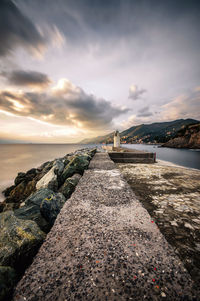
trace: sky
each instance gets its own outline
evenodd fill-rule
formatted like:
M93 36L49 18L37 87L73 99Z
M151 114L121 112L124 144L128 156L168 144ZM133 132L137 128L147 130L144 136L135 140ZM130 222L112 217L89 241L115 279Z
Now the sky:
M88 0L0 0L0 142L63 143L76 143L83 139L106 134L116 129L123 130L138 124L169 121L182 118L191 118L200 120L200 0Z

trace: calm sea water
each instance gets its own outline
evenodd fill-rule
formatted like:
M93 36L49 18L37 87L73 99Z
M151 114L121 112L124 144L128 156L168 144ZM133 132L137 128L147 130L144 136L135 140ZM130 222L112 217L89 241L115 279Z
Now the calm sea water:
M2 190L11 185L18 172L25 172L33 167L37 167L43 163L50 160L61 157L69 153L79 149L87 147L87 145L71 144L4 144L0 144L0 200L3 200ZM176 164L187 167L192 168L200 169L200 151L196 150L177 149L165 148L158 148L157 146L149 145L134 145L129 144L124 146L131 148L153 152L156 152L157 158L162 160L169 161ZM93 147L96 145L89 145L89 147Z
M129 145L122 145L125 147L141 150L152 152L156 152L156 157L161 160L168 161L178 165L191 168L200 169L200 150L186 149L185 149L163 148L156 145L133 144L132 144L127 144Z
M1 192L7 187L13 184L13 181L16 176L18 172L25 172L34 167L38 167L43 163L50 160L61 157L69 153L79 149L87 147L87 145L69 144L0 144L0 200L2 200L3 196ZM92 147L91 145L88 147Z

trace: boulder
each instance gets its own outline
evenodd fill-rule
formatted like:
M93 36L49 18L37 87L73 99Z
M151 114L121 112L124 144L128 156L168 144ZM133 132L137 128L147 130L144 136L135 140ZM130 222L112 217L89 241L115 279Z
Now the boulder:
M10 266L15 269L19 272L23 270L30 262L30 261L36 253L39 247L43 241L45 237L45 235L34 221L27 220L23 220L19 219L15 216L13 211L7 211L0 214L0 265L5 266Z
M97 148L94 148L89 151L92 156L92 158L95 154L97 150Z
M41 214L40 210L40 206L43 200L47 198L50 198L53 193L54 195L53 191L46 188L44 188L37 191L25 200L24 205L24 206L14 211L14 214L19 218L25 220L30 220L35 221L42 231L46 232L47 233L50 229L51 227L47 221Z
M27 182L23 181L21 182L13 189L11 191L9 195L5 200L5 202L10 203L8 202L13 202L17 203L18 202L23 198L23 194L26 187Z
M26 199L22 207L14 211L15 214L18 218L26 220L32 220L36 222L42 231L46 232L47 233L49 231L53 224L55 220L57 215L65 202L65 197L60 193L56 193L51 190L47 188L42 188L36 192Z
M54 171L55 169L55 174L60 175L62 174L64 167L64 163L63 161L65 160L57 159L53 162Z
M12 290L14 286L15 285L17 280L16 273L14 269L8 266L0 266L0 301L6 300L10 299L10 298L12 294Z
M10 193L10 192L17 186L13 185L9 187L2 191L2 193L6 196L4 197L8 197Z
M63 162L65 167L70 161L70 160L69 156L65 156L67 157L64 157L64 161Z
M26 177L29 176L32 178L34 178L38 172L36 168L33 168L29 170L26 172Z
M11 203L15 204L13 208L19 208L21 202L22 202L32 193L36 190L36 182L34 179L28 182L24 181L23 181L15 187L15 188L11 190L9 195L4 201L4 212L8 206L9 208L8 204Z
M27 198L35 189L35 187L36 181L33 180L36 176L38 173L37 169L33 168L28 171L25 173L21 172L20 171L14 181L16 183L10 187L6 188L3 192L6 197L7 197L6 202L18 202L19 200Z
M36 169L40 172L43 170L47 170L46 171L50 170L53 164L53 161L48 161L44 163Z
M25 178L26 174L23 172L19 172L17 176L14 181L14 182L16 186L21 183L21 182L25 180Z
M48 162L50 161L46 162L39 167L37 169L37 173L34 179L37 182L51 169L53 165L53 161Z
M14 182L16 186L20 184L20 183L24 181L27 182L31 181L37 174L38 172L36 168L33 168L29 170L26 173L22 172L18 173L17 177L15 178Z
M76 186L78 183L81 177L81 175L79 174L74 174L73 176L67 179L66 180L64 184L60 187L59 191L64 195L66 199L68 199L74 191Z
M54 171L54 170L53 166L41 179L37 182L36 187L37 190L41 188L48 188L56 191L58 189L58 185L57 176Z
M67 161L61 159L57 160L59 159L56 159L53 164L54 172L57 176L58 189L62 183L62 176L61 176L65 166L65 162Z
M32 180L27 183L23 192L22 200L24 200L32 193L36 191L36 180L34 179Z
M64 163L60 160L55 160L51 169L38 181L36 185L36 189L44 188L48 188L54 190L52 191L57 191L58 189L59 182L60 178L60 174L61 175L64 168Z
M5 205L5 203L4 202L0 202L0 213L3 212Z
M64 204L66 200L63 194L61 193L52 193L50 197L44 199L42 202L40 206L40 211L42 215L45 219L50 225L52 227L54 223L56 218Z
M2 205L3 207L1 212L6 212L4 211L18 209L19 205L20 204L14 203L10 203L2 202Z
M87 156L81 155L77 155L79 156L75 156L67 165L64 169L63 174L62 172L62 177L63 183L67 178L71 177L76 173L83 175L84 170L88 168L89 162L87 159Z

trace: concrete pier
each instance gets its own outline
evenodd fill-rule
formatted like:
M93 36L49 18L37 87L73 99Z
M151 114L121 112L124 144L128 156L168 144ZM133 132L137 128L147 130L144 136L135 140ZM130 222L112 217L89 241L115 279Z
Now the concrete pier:
M14 295L14 300L48 301L95 300L101 301L136 300L140 301L145 300L198 300L190 277L171 247L160 232L157 226L148 213L142 206L109 157L107 153L97 153L91 161L89 169L84 174L71 198L66 202L50 232L31 265L17 286Z
M156 161L156 153L145 152L143 151L125 148L121 147L103 146L102 148L108 152L110 158L116 163L155 163Z

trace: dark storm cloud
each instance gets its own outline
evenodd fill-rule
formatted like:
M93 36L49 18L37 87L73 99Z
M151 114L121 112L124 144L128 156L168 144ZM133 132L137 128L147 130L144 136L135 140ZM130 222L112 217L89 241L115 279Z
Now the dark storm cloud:
M43 1L37 0L30 2L19 0L17 1L26 13L33 13L35 20L39 21L39 18L47 22L55 24L61 29L70 40L81 40L85 42L89 41L89 37L93 36L96 40L100 37L105 38L107 37L113 39L114 37L118 38L136 35L141 31L141 27L152 25L158 23L165 25L169 25L172 21L172 26L177 24L177 20L189 14L196 25L199 24L199 17L200 1L196 0L176 0L178 1L170 0L166 1L152 0L84 0L67 0L47 1ZM37 10L39 6L41 10Z
M78 127L81 126L92 129L103 128L111 124L113 119L129 111L130 109L113 106L110 102L103 99L97 99L92 95L87 94L80 88L73 85L69 81L65 80L63 83L62 88L56 88L50 93L18 93L3 91L0 94L0 109L17 115L31 117L51 123L61 125L74 125Z
M149 106L145 106L147 107L144 107L138 111L137 117L148 117L153 115L153 113L148 110L150 109Z
M43 47L45 46L46 42L43 36L39 32L34 24L24 15L20 11L13 1L9 0L1 0L0 3L0 56L5 56L17 47L20 46L24 47L33 52L40 52Z
M14 70L11 72L3 72L1 75L6 78L8 82L12 85L21 86L40 87L44 87L48 86L51 82L47 75L39 72L34 71Z
M161 25L165 27L171 26L175 32L180 23L176 20L189 16L190 20L184 19L194 25L192 32L190 31L191 37L194 36L194 32L199 33L199 17L200 1L193 0L189 1L180 0L174 1L170 0L166 1L150 0L109 0L105 1L101 0L68 0L46 1L36 0L32 1L22 0L16 0L17 6L12 1L1 0L0 13L1 26L0 41L4 41L0 47L0 55L4 55L16 46L22 45L25 47L37 48L45 45L46 39L39 32L34 24L41 25L51 26L55 25L65 36L70 43L83 44L87 47L94 43L104 43L102 47L106 47L105 43L111 43L113 48L113 40L118 45L119 41L130 38L138 40L139 35L141 38L139 44L140 47L151 42L151 37L148 33L148 28ZM30 20L34 20L33 24Z

